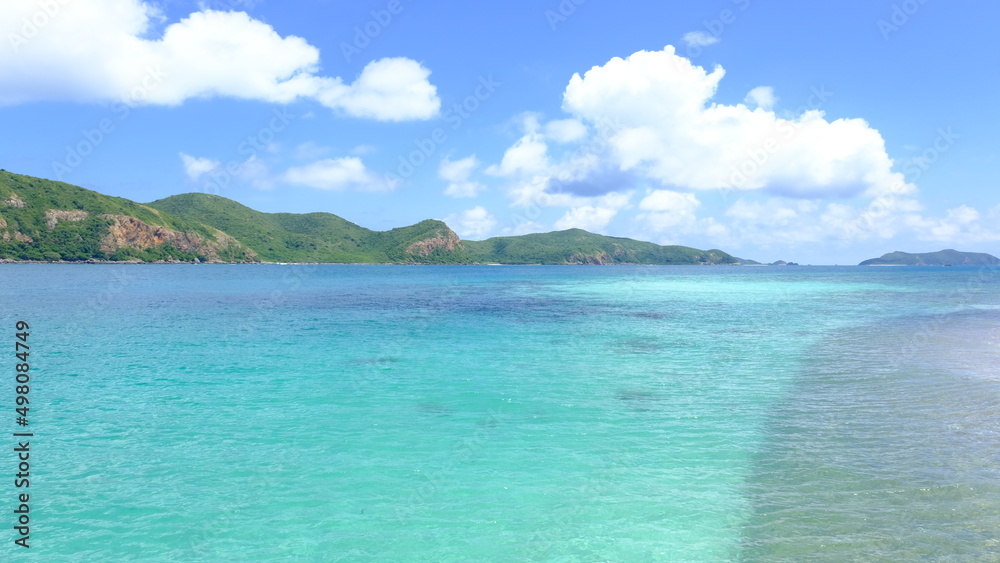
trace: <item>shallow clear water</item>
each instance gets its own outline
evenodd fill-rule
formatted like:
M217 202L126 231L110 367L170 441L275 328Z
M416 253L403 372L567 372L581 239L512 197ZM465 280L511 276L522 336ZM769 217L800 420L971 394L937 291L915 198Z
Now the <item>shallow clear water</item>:
M505 267L3 265L3 327L23 318L32 324L32 499L32 549L14 548L10 530L0 555L49 561L896 561L907 560L998 561L1000 521L1000 272L968 268ZM15 489L7 484L0 499L11 505Z

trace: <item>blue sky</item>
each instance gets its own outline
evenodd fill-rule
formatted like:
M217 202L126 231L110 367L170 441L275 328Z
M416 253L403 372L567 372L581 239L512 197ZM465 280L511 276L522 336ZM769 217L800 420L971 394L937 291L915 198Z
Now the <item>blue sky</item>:
M216 193L263 211L328 211L379 231L431 218L444 219L465 239L578 227L610 235L725 250L748 259L850 264L891 250L926 251L951 248L1000 254L1000 197L996 177L1000 43L993 27L1000 13L997 3L937 0L811 2L732 0L699 3L580 0L493 3L378 1L12 0L0 6L0 168L63 181L143 202L190 191Z

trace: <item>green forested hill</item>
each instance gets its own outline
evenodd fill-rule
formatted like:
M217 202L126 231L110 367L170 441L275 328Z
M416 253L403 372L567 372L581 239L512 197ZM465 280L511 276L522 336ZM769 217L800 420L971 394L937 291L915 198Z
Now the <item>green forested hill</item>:
M289 213L262 213L223 197L206 194L190 193L170 197L150 203L151 207L210 225L229 234L251 249L264 261L275 262L390 263L466 263L470 261L458 238L443 222L429 220L410 226L383 232L366 229L330 213L293 214Z
M69 184L0 171L0 259L65 261L100 260L254 261L254 257L239 244L204 224L174 216L127 199L109 196Z
M105 195L73 185L0 171L0 260L76 261L95 260L126 261L296 262L465 264L476 263L530 264L731 264L739 261L721 250L704 251L682 246L664 246L623 238L608 237L577 229L540 234L494 238L483 241L462 241L443 221L429 220L387 231L372 231L330 213L263 213L223 197L198 193L181 194L145 204Z
M981 253L965 252L949 249L936 252L924 253L909 253L898 251L886 254L880 257L863 261L860 265L864 266L875 265L935 265L939 266L948 265L1000 265L1000 259L989 254Z
M315 262L319 256L329 257L329 261L351 262L362 254L358 242L367 230L332 215L319 213L304 215L262 213L220 196L196 193L190 193L170 197L150 203L151 207L175 215L179 215L214 227L227 233L255 252L263 261L282 262Z
M732 256L719 250L704 251L682 246L663 246L631 239L604 236L577 229L508 237L497 237L478 242L463 241L476 261L481 262L536 264L731 264L738 262Z

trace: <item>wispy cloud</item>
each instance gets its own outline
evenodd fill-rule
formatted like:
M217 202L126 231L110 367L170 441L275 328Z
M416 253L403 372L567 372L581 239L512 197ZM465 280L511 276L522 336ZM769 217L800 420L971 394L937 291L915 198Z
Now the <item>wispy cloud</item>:
M718 38L700 30L686 33L682 38L686 45L690 47L702 47L711 45L719 42Z
M358 191L384 191L396 189L396 184L368 170L360 158L359 157L328 158L305 165L290 168L281 175L280 180L289 184L298 185L322 190L341 191L353 190Z

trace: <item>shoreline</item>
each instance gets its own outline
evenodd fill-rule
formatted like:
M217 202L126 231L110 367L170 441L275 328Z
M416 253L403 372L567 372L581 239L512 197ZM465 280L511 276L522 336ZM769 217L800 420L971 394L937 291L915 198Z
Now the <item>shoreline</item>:
M157 261L153 262L131 261L88 260L76 261L41 261L0 259L0 264L69 265L159 265L226 266L238 265L257 266L298 266L305 265L358 266L711 266L728 267L739 266L743 267L755 265L733 264L672 264L638 263L588 264L554 264L532 263L477 263L455 264L413 263L388 262L384 263L311 262L179 262Z

